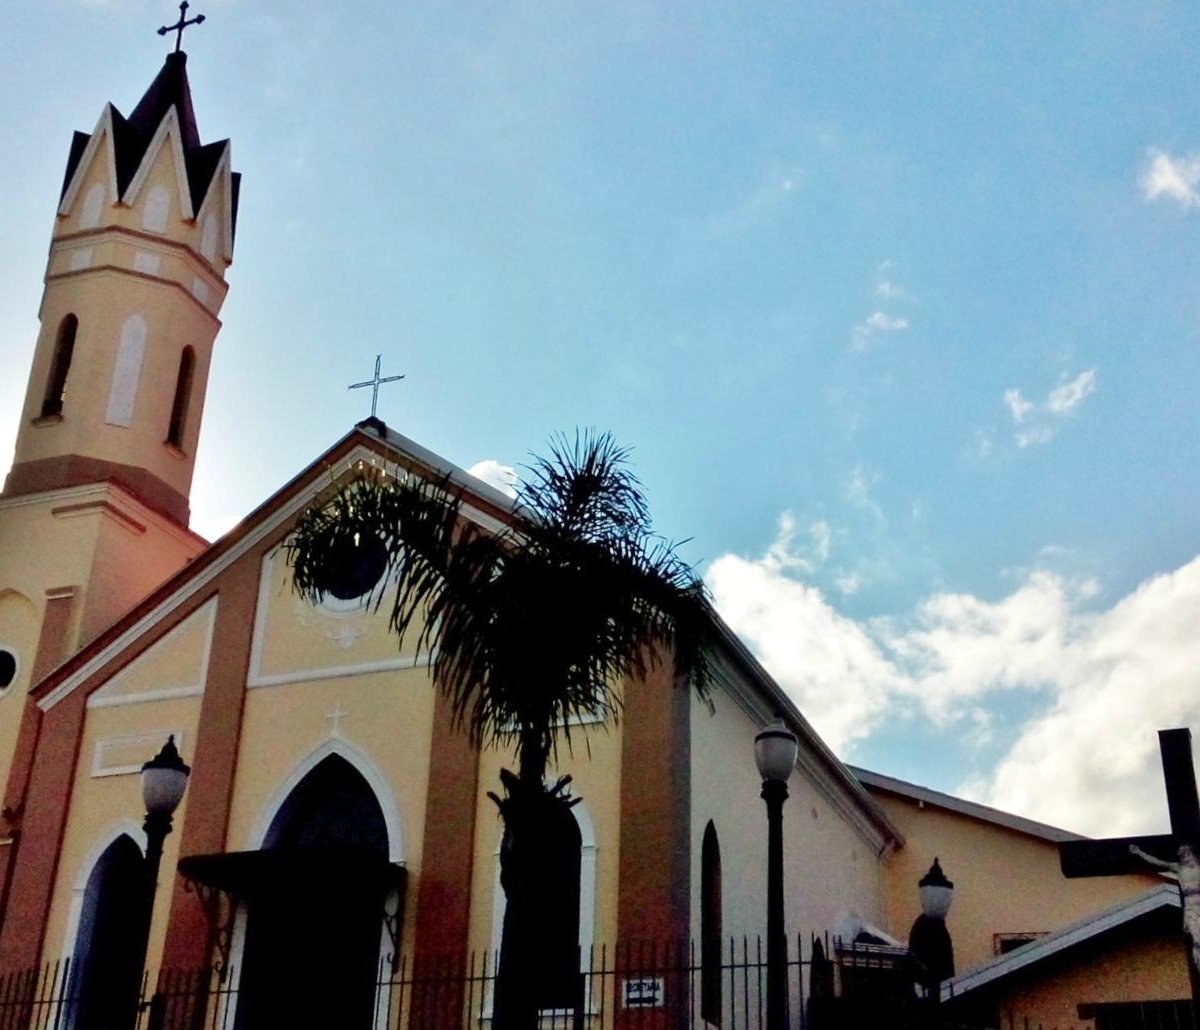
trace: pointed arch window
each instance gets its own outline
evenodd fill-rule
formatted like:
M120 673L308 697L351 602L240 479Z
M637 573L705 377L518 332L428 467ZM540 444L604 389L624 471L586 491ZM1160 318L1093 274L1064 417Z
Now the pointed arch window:
M721 950L722 934L721 865L719 841L713 822L709 820L704 832L701 861L701 1015L703 1020L715 1026L721 1026L722 1006Z
M255 1029L270 1026L371 1027L375 979L383 961L384 916L388 885L380 874L387 864L390 842L380 802L364 777L350 762L336 754L324 758L294 788L271 821L261 853L273 861L271 878L246 885L244 897L249 906L234 1027Z
M87 880L74 952L70 966L72 1003L69 1025L81 1029L132 1025L136 1013L141 975L141 943L146 927L136 914L144 912L145 864L141 849L127 834L121 834L102 853Z
M41 411L42 418L61 416L63 411L67 380L71 365L78 326L78 318L73 314L67 314L60 324L56 337L49 375Z
M185 346L181 354L166 442L174 447L182 449L186 429L194 376L195 354L194 349L190 346Z

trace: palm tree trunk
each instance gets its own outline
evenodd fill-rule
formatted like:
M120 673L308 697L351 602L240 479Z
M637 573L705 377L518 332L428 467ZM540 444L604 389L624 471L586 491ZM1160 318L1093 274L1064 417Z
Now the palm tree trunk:
M545 791L540 778L532 785L523 777L504 778L508 795L500 806L504 827L500 856L500 878L506 901L493 1007L493 1030L535 1030L538 1024L537 975L537 937L534 905L536 886L533 860L539 843L538 825L541 795Z

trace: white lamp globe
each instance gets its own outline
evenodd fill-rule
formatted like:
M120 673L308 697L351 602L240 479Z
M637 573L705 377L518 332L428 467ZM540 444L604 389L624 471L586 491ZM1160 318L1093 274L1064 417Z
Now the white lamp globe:
M142 766L142 794L147 814L159 816L171 816L181 801L191 769L181 758L171 735L168 741L155 757Z
M764 780L787 781L795 765L799 749L797 737L787 726L781 717L778 717L755 737L755 758L759 773Z

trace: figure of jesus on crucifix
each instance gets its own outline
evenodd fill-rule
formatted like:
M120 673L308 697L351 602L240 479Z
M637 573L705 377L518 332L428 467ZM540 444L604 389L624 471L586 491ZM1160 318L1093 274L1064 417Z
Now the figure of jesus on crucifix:
M1189 936L1193 966L1200 971L1200 861L1193 846L1183 842L1178 848L1176 861L1165 861L1143 850L1136 844L1129 844L1130 852L1152 867L1175 877L1179 885L1185 933Z
M1148 871L1146 867L1175 876L1179 886L1184 932L1188 940L1189 971L1192 987L1194 1013L1200 1017L1200 798L1198 794L1193 761L1190 729L1159 730L1160 749L1166 785L1171 832L1165 835L1068 842L1059 845L1062 871L1068 877L1119 875Z

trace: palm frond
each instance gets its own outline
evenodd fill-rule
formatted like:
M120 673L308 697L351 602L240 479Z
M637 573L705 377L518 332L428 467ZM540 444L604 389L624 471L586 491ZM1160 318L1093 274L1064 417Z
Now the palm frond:
M518 497L519 525L495 535L464 516L462 493L447 478L429 481L366 470L303 516L287 546L297 592L319 601L343 562L376 544L387 554L387 584L395 584L390 623L400 640L417 631L417 648L432 650L434 683L449 697L455 717L480 745L517 743L522 778L539 781L561 735L569 748L572 721L582 714L615 721L621 710L620 684L667 659L703 695L711 680L707 652L714 627L702 584L671 543L653 534L640 484L628 466L628 453L608 435L590 431L552 440L550 456L529 466ZM385 595L381 584L370 597L377 608Z

